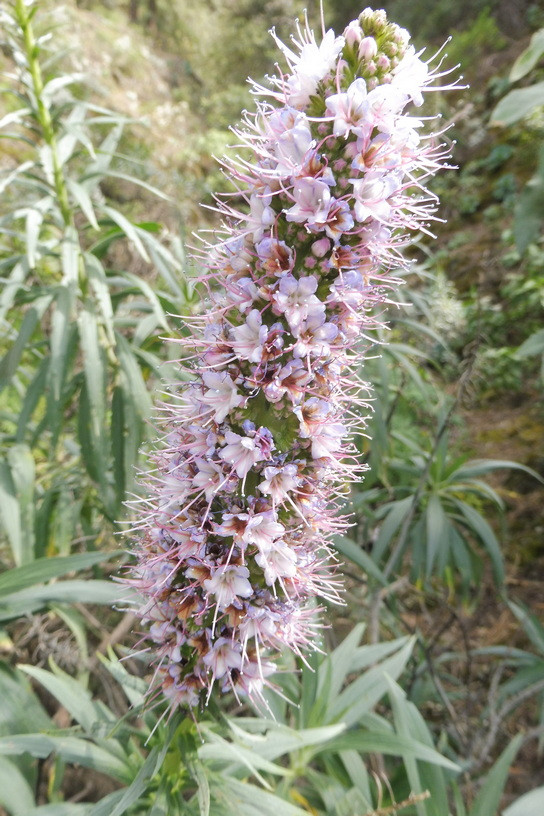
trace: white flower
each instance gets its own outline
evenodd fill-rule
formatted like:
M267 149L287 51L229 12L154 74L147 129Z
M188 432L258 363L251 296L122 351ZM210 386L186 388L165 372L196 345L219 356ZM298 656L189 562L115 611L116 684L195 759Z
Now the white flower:
M423 101L423 97L422 90L425 86L428 80L429 69L427 64L420 59L413 46L410 46L397 66L393 71L393 77L391 86L398 89L405 94L413 101L416 106L422 105Z
M264 569L264 574L267 585L273 585L278 578L291 578L295 576L297 572L297 555L295 551L289 547L282 541L277 541L273 547L265 552L260 552L255 559L256 563Z
M256 545L261 552L268 552L273 546L275 541L282 536L285 531L284 526L277 522L277 514L271 510L260 514L256 514L250 518L242 536L243 540L247 543Z
M305 158L308 152L315 144L309 127L309 123L306 116L302 113L298 113L291 127L285 130L278 137L274 146L274 154L277 160L277 164L275 168L276 173L282 176L289 176L300 170L304 163Z
M293 187L294 206L284 211L288 222L304 223L309 227L322 227L327 220L331 201L330 187L325 183L313 178L303 178L297 180Z
M226 566L221 566L214 570L210 578L203 581L203 585L207 591L215 595L217 605L219 609L224 609L236 602L240 598L249 598L253 593L253 588L249 580L249 571L246 567Z
M220 458L231 464L239 477L244 478L255 463L266 458L263 453L256 439L245 436L243 437L236 433L231 431L227 431L225 437L227 444L219 453Z
M261 313L254 308L248 315L245 322L238 326L233 328L232 332L234 339L232 342L232 346L237 355L243 359L256 363L260 362L263 352L263 348L268 332L267 326L262 324Z
M222 678L231 668L240 669L242 664L242 658L240 652L240 647L238 643L233 645L231 641L223 637L219 637L215 642L208 653L203 656L203 661L212 671L214 678Z
M222 422L232 409L241 405L244 403L244 399L238 392L235 384L229 375L225 372L205 371L202 375L203 382L207 389L200 398L202 402L212 407L214 411L214 418L217 423Z
M368 114L369 104L367 98L366 84L364 79L358 78L351 84L346 92L329 96L326 103L327 109L334 116L333 135L347 137L352 129L357 133L371 130Z

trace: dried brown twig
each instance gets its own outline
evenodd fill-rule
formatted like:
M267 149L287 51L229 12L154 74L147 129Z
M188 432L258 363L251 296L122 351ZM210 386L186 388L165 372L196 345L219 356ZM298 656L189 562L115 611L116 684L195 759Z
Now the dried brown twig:
M368 811L364 816L390 816L399 812L399 811L430 798L430 791L425 791L419 794L412 794L406 799L398 803L385 807L380 807L376 810Z

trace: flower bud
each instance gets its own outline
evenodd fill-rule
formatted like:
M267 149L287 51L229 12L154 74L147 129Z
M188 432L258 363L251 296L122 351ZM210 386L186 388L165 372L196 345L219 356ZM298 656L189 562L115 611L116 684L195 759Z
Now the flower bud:
M356 21L352 21L346 28L344 31L344 37L348 45L352 46L356 45L361 42L362 34L360 24Z
M378 49L375 39L372 37L366 37L361 40L358 51L358 55L360 59L365 60L371 60L377 55Z

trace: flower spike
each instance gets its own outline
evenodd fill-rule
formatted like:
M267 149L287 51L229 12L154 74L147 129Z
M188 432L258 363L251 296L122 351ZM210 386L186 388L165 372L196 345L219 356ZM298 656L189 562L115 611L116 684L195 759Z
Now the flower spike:
M363 431L368 387L359 378L368 333L378 325L377 311L387 300L395 268L406 265L400 250L416 230L428 231L438 202L424 184L448 158L443 145L422 134L423 120L414 113L435 75L410 44L408 32L388 22L384 12L367 9L338 36L327 30L319 42L306 22L288 47L271 32L287 64L286 72L269 79L267 86L253 85L257 108L234 133L244 155L222 161L236 191L231 199L217 198L216 207L225 219L213 245L206 240L201 281L208 295L201 315L186 320L187 379L166 411L167 438L154 454L155 469L147 481L149 500L139 505L137 562L131 581L145 599L139 615L150 624L149 635L157 664L156 677L172 707L204 705L214 687L259 701L275 669L278 653L287 646L299 656L316 647L319 601L338 602L340 598L330 539L346 529L350 520L343 514L349 482L362 476L352 436Z

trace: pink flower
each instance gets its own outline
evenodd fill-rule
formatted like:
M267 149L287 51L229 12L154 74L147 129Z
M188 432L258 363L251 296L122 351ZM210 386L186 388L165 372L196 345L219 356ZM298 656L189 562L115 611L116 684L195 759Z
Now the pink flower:
M207 501L210 501L219 486L224 479L224 475L221 468L214 462L207 459L197 458L194 463L198 469L197 474L193 477L192 482L194 486L203 490Z
M253 362L260 362L263 352L263 346L268 334L268 330L267 326L262 324L261 313L254 308L247 317L245 323L233 328L232 332L234 339L232 343L232 347L236 354L243 359Z
M219 457L231 465L240 478L244 478L255 463L269 458L264 451L257 438L247 436L243 436L231 431L227 431L225 435L225 439L227 443L219 452Z
M325 35L322 42L318 45L312 32L307 29L302 33L299 28L300 42L294 42L300 50L298 55L286 46L273 34L276 41L288 61L292 74L287 80L284 90L286 98L290 104L297 108L301 108L307 104L317 88L318 83L332 70L345 42L343 37L336 37L331 29Z
M222 566L213 570L211 577L203 581L204 588L215 596L217 605L220 610L225 609L232 604L239 604L239 598L250 598L253 594L253 588L249 580L250 573L246 567L226 566Z
M256 563L263 568L265 580L266 584L270 586L283 578L293 578L297 573L297 555L295 551L287 546L283 541L275 542L273 547L266 551L261 551L255 558Z
M327 220L331 199L329 185L313 178L304 178L295 180L293 188L294 205L285 211L287 221L305 224L309 227L318 227L323 225Z
M283 502L301 483L301 479L298 475L298 470L295 464L289 464L282 467L266 467L263 471L265 478L259 485L259 489L261 493L271 496L274 504Z
M242 537L246 543L256 545L261 552L266 552L272 549L276 540L282 536L285 531L284 526L277 522L277 516L275 511L266 511L266 512L254 515L250 517Z
M327 111L330 111L334 119L333 131L334 135L347 137L352 130L359 135L372 129L372 123L369 119L366 84L364 79L359 78L352 83L345 93L335 94L327 98Z
M239 644L235 644L223 637L219 637L213 644L209 651L203 656L203 663L211 669L214 678L218 679L222 678L225 674L233 669L239 670L242 665L242 659Z
M315 295L317 288L317 278L311 275L297 279L289 274L281 278L278 288L272 296L274 314L283 314L288 322L291 331L296 332L302 321L307 318L310 312L314 309L323 310L321 302Z
M287 62L287 71L252 89L258 99L256 116L248 114L235 134L244 151L223 165L234 181L233 201L220 197L216 205L225 218L214 245L206 243L200 287L206 293L200 313L186 319L184 375L174 404L164 407L168 425L155 454L135 531L139 538L138 560L131 581L144 596L139 616L149 624L157 678L171 707L204 705L214 688L250 696L266 705L262 690L269 685L280 651L288 647L297 655L316 646L315 600L339 601L331 539L349 526L343 507L347 479L355 479L365 470L355 462L356 449L351 439L365 424L358 414L367 407L358 374L369 337L393 281L389 272L403 264L399 249L409 234L434 218L435 198L423 185L445 159L444 147L418 135L423 122L405 112L409 103L419 104L433 73L408 44L406 32L388 23L384 12L367 9L339 38L330 30L319 43L307 25L299 28L291 48L276 40Z
M202 380L206 389L200 399L204 403L213 409L214 418L217 423L222 422L228 414L234 407L238 407L244 403L244 399L238 392L235 384L226 372L205 371L202 375Z
M274 169L281 176L289 176L297 173L304 164L308 153L315 143L312 136L308 121L305 115L297 112L291 127L285 129L277 139L274 150L277 163Z

